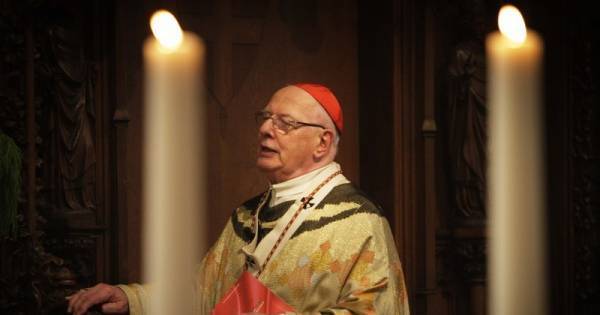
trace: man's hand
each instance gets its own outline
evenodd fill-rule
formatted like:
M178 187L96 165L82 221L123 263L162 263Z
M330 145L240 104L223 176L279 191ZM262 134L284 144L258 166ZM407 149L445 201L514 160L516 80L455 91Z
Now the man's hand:
M129 310L127 297L125 293L117 287L101 283L93 287L81 290L73 295L66 297L69 301L68 312L77 315L84 315L93 305L100 305L101 312L108 314L127 314Z

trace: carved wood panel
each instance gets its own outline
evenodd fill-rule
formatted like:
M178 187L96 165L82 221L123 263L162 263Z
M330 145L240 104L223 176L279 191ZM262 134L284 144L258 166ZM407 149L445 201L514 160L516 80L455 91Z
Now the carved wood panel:
M107 64L102 55L109 50L106 34L110 6L101 5L100 1L42 1L20 4L2 1L2 26L10 34L1 49L14 58L3 59L2 68L10 70L2 81L15 84L0 86L2 97L0 129L15 139L24 153L26 174L34 179L23 186L21 203L19 209L20 224L16 235L0 240L3 257L11 257L2 261L0 277L3 288L0 292L0 312L14 314L62 314L65 310L65 296L80 287L90 285L98 281L109 281L111 276L110 219L109 171L110 145L105 141L110 135L107 116L109 103L106 90ZM26 64L31 65L22 71Z
M548 53L549 58L566 60L566 62L554 64L548 62L549 68L559 68L548 74L561 73L557 76L549 76L549 82L556 80L563 84L561 93L551 92L547 93L551 108L549 121L565 126L562 131L557 131L554 124L549 124L549 133L548 146L554 152L561 151L560 155L554 158L549 166L549 174L559 174L558 178L550 177L550 183L555 186L565 204L553 203L550 209L550 234L552 245L550 251L552 274L563 274L562 278L554 277L553 297L559 297L554 313L593 314L600 312L600 219L600 130L597 125L600 120L600 108L598 104L599 69L600 59L598 52L600 46L597 31L600 26L588 4L580 2L576 6L568 8L555 4L555 9L564 9L566 17L561 30L551 37L552 42L563 49ZM563 141L553 141L557 138L562 136ZM550 196L552 201L558 201L557 197ZM555 100L561 95L560 101Z

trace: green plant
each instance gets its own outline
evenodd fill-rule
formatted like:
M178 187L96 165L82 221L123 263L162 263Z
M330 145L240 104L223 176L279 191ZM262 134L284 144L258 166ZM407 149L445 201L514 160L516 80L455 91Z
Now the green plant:
M15 235L17 224L17 211L22 179L21 174L22 158L22 154L20 149L10 137L0 131L0 237Z

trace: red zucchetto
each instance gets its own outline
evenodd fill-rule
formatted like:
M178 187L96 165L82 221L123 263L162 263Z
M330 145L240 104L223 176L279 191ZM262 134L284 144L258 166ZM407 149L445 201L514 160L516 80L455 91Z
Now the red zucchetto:
M330 117L335 125L339 133L341 134L343 130L343 115L342 111L341 106L337 99L331 90L323 85L311 83L297 83L292 85L300 88L304 90L312 96L323 107Z

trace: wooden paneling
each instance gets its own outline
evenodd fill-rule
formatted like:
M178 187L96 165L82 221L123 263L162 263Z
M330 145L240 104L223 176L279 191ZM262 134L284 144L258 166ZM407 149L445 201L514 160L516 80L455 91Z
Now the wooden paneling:
M4 98L1 105L6 112L19 112L27 119L13 120L8 115L0 118L0 129L16 139L22 149L27 148L25 158L27 185L23 186L24 203L20 204L20 212L27 220L21 220L16 234L1 240L3 251L10 259L3 262L0 282L2 282L0 312L14 314L40 314L64 312L65 296L77 289L97 282L112 280L113 240L112 218L111 127L110 61L104 57L111 51L111 5L95 1L84 2L63 0L59 1L30 3L19 5L2 1L3 25L13 42L3 42L3 55L16 57L4 59L1 69L27 69L23 74L12 78L17 83L10 93L16 97L12 102ZM8 86L2 85L0 94L6 95Z

